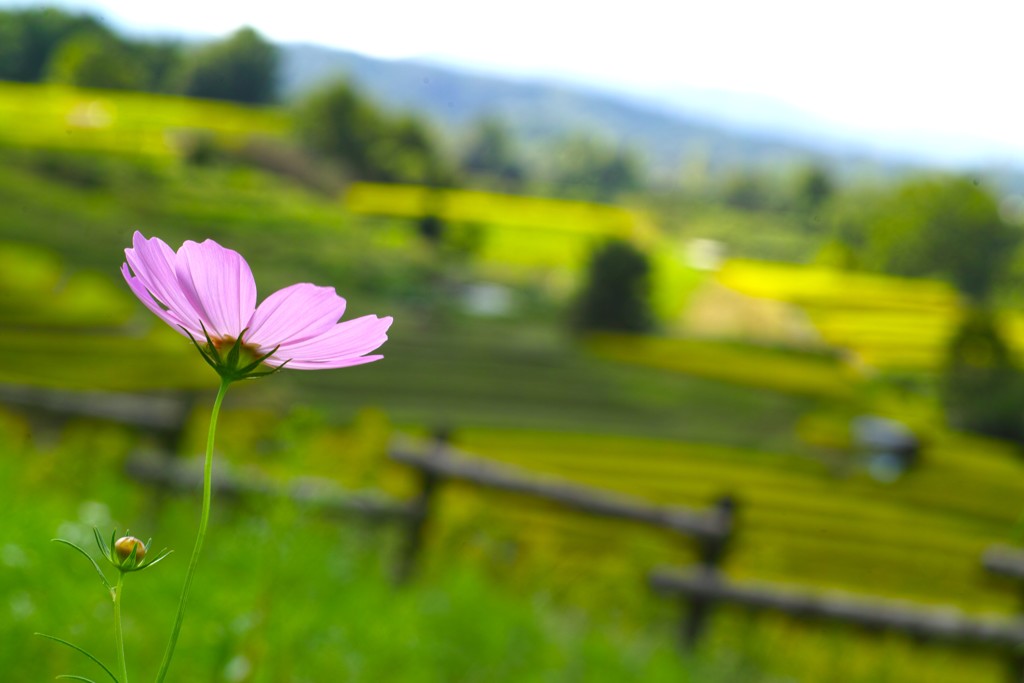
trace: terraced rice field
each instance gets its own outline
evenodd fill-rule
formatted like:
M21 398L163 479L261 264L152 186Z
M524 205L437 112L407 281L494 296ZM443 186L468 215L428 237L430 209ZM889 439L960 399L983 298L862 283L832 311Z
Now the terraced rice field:
M175 135L200 130L210 131L224 144L237 143L252 135L282 137L290 127L284 110L246 107L225 103L162 95L113 91L97 91L60 86L0 82L0 143L25 148L97 152L138 156L167 157L177 153Z
M934 371L942 362L946 343L960 320L962 303L954 290L946 283L841 271L811 266L798 266L748 261L730 261L717 275L717 281L744 294L787 301L804 308L827 344L851 352L856 363L876 368L924 371ZM1016 336L1018 342L1024 342L1024 336Z
M878 484L861 475L837 479L816 461L783 454L651 439L496 430L460 430L456 441L461 448L523 468L657 502L702 507L728 492L740 503L739 532L726 565L729 573L736 576L893 596L934 603L953 603L975 611L1007 611L1017 607L1011 587L985 578L979 564L982 551L991 543L1008 541L1013 536L1024 488L1024 466L1003 446L951 434L928 451L924 466L894 485ZM609 524L520 499L513 505L493 505L491 495L460 489L450 497L453 507L464 505L505 531L526 549L563 558L589 556L591 573L625 571L623 556L603 549L629 547L647 562L687 562L686 543L627 524Z
M783 351L749 345L724 343L705 340L605 333L591 335L586 342L586 348L597 357L748 386L765 388L787 393L835 399L849 398L853 392L853 386L861 377L834 357Z
M352 214L415 220L427 215L437 216L450 225L449 230L477 230L478 249L475 258L479 263L523 271L535 276L538 270L565 272L575 275L586 262L590 250L602 240L610 238L628 239L653 245L659 238L657 230L644 214L623 207L584 202L453 189L438 190L420 186L366 183L355 183L345 192L344 205Z

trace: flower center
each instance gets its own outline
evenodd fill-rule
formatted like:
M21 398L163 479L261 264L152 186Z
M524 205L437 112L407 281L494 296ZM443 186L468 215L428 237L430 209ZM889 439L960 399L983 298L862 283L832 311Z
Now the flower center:
M249 364L264 355L256 346L245 342L244 339L240 344L237 337L219 337L210 339L211 343L218 352L225 355L237 344L239 353L237 366L243 366Z

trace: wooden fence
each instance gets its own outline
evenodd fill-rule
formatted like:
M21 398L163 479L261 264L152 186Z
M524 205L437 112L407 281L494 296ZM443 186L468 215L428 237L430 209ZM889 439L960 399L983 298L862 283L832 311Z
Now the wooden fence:
M996 650L1006 658L1008 680L1014 683L1024 682L1024 662L1021 657L1021 647L1024 642L1024 619L999 616L968 616L955 607L924 606L907 602L833 592L828 593L764 583L730 581L718 572L698 570L684 571L672 568L653 571L650 578L651 585L657 591L707 603L732 603L752 611L770 611L785 614L803 620L827 620L858 626L873 632L899 632L917 640L945 642L963 646Z
M1005 546L996 545L987 549L983 555L982 560L983 567L992 574L999 575L1017 580L1024 580L1024 552L1018 549Z
M402 561L406 577L420 547L431 502L446 479L544 499L583 512L661 527L694 539L699 546L697 567L661 569L652 572L649 583L657 592L684 598L680 635L684 649L694 648L706 629L714 606L729 603L757 611L775 611L803 620L831 620L878 632L899 632L918 640L933 640L959 645L993 650L1006 659L1009 682L1024 683L1024 619L995 616L969 616L953 606L927 606L906 602L832 592L826 593L766 583L741 583L728 580L719 569L733 537L736 503L731 497L722 498L709 510L700 511L670 506L659 506L556 480L527 476L511 468L462 454L447 446L447 435L441 432L429 449L415 449L404 443L392 446L391 459L418 470L422 487L414 505L419 516L410 528L408 554ZM1024 581L1024 552L995 547L986 553L983 564L990 571Z
M764 583L732 581L721 574L720 567L733 538L736 502L726 496L705 510L653 504L548 477L542 477L459 452L449 446L447 433L440 431L426 448L397 440L389 450L391 459L418 472L418 494L406 503L377 496L345 492L324 483L302 480L286 485L217 475L213 483L218 494L230 496L284 496L330 515L355 515L369 520L399 524L405 531L395 568L395 578L402 583L414 577L438 494L447 481L539 498L580 512L662 528L697 543L698 561L695 567L658 569L649 575L653 590L685 600L680 635L684 647L693 648L705 631L714 606L731 603L753 611L773 611L806 620L829 620L858 626L873 632L900 632L912 638L993 650L1007 661L1008 681L1024 683L1024 617L971 616L954 607L926 606L907 602ZM156 433L167 446L178 443L188 411L166 407L155 414L137 398L111 400L105 395L55 397L44 391L12 391L0 386L0 401L65 419L77 415L117 420ZM170 491L195 492L201 485L201 472L169 458L132 460L127 473L135 479ZM986 570L1019 583L1024 611L1024 551L994 546L980 560Z
M675 506L659 506L550 478L532 476L519 470L456 452L442 434L425 450L419 450L407 443L394 445L389 453L392 459L415 470L419 480L419 491L409 502L396 501L374 495L345 492L322 481L299 480L289 484L280 484L252 478L244 479L214 470L212 487L217 495L232 497L285 497L297 503L310 506L329 514L362 516L377 521L398 523L405 528L394 572L396 581L403 583L412 580L421 555L436 497L446 482L457 481L482 487L541 498L586 513L655 526L694 540L697 544L701 567L714 568L721 562L732 530L733 504L730 499L722 499L712 508L701 511ZM172 492L196 492L202 486L202 473L196 465L165 457L132 459L126 465L127 474L136 480ZM687 628L697 632L694 613L686 617Z
M70 420L84 418L114 422L131 427L155 437L164 452L177 453L180 449L186 423L195 405L197 392L188 391L136 394L94 391L69 391L27 386L0 384L0 403L26 413L32 426L37 429L55 428Z
M723 559L733 529L734 503L731 498L722 498L709 510L697 510L676 506L653 505L636 499L562 481L553 478L527 474L515 468L459 453L448 445L448 434L442 431L436 434L432 445L427 450L417 449L406 443L396 442L390 450L390 459L417 470L421 487L412 505L414 514L410 524L407 544L398 566L397 576L403 581L411 576L424 537L427 520L440 487L448 480L469 483L476 486L540 498L580 512L659 527L696 541L700 565L710 568L717 567Z

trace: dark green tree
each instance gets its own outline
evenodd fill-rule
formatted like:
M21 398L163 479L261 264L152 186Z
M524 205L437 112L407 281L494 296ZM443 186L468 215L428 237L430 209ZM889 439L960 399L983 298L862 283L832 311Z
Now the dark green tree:
M969 311L950 343L942 388L943 399L948 421L951 426L999 438L1024 442L1024 382L1010 350L990 312L978 309Z
M614 239L606 242L596 249L591 257L584 288L578 301L573 322L577 330L605 330L639 332L652 329L654 319L651 308L651 266L647 255L628 241Z
M799 208L810 211L814 211L820 208L835 192L835 184L831 175L823 167L816 165L812 165L803 169L797 176L795 187L797 204Z
M190 96L226 100L251 104L265 104L275 101L279 58L277 49L252 28L242 28L224 40L210 44L185 57L180 78L180 92Z
M80 31L67 38L53 53L47 72L47 78L51 81L81 87L120 89L144 89L148 80L144 67L133 55L131 49L108 33Z
M760 211L772 209L773 198L771 190L765 178L759 174L745 170L731 173L726 179L721 191L722 200L727 204L735 208L747 211Z
M968 178L920 178L909 180L875 205L865 227L866 244L864 262L869 267L904 276L937 276L946 278L964 294L977 302L984 301L1007 271L1015 248L1021 239L1020 231L1009 225L1001 218L996 201L984 188Z
M886 202L887 191L876 187L856 186L835 194L822 209L824 227L832 243L830 249L841 250L844 254L843 259L851 269L869 269L865 262L868 240L867 227L877 216L879 206Z
M526 171L514 139L507 128L500 120L493 118L484 118L477 122L471 132L460 162L461 170L478 184L490 189L513 192L522 190L526 177Z
M313 153L342 163L355 175L361 175L371 164L370 141L379 137L384 125L381 115L369 102L348 83L340 82L313 93L299 103L295 110L296 129L304 146Z
M451 184L452 176L433 134L421 120L411 115L393 117L380 110L348 83L335 83L314 93L298 104L295 110L296 129L303 144L311 153L332 160L346 169L353 177L366 180L389 182L408 182L435 185Z
M576 135L562 141L554 146L551 152L551 188L556 195L575 199L610 202L624 194L639 189L643 183L642 165L634 153L629 150L611 145L591 137Z
M407 114L395 118L385 117L377 138L371 141L371 174L375 179L392 182L406 182L430 185L451 185L453 180L451 172L447 168L435 136L421 118Z
M0 11L0 80L35 82L43 80L54 51L69 37L80 32L110 34L98 21L90 16L70 14L53 8L33 8L20 10Z
M182 68L183 52L180 44L172 41L135 42L130 45L133 58L139 63L145 74L144 90L154 92L175 92L177 87L175 79Z

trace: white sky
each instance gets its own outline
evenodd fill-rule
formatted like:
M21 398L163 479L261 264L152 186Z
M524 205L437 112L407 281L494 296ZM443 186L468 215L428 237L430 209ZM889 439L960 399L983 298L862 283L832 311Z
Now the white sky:
M859 128L914 132L924 135L956 134L1024 150L1024 79L1019 66L1024 62L1024 2L985 0L950 2L939 0L677 0L632 0L602 4L593 0L519 0L498 4L472 0L369 0L341 2L302 0L269 3L207 0L178 0L170 3L141 0L56 0L60 6L96 9L119 28L220 36L248 24L274 41L322 44L381 57L433 56L508 72L570 77L614 87L653 88L696 86L767 95L837 123ZM0 1L0 6L25 6L25 2Z

